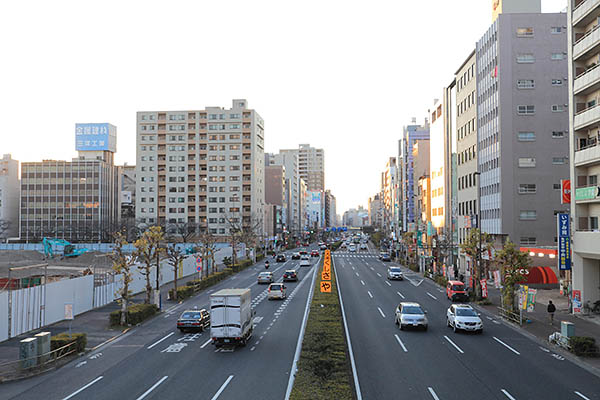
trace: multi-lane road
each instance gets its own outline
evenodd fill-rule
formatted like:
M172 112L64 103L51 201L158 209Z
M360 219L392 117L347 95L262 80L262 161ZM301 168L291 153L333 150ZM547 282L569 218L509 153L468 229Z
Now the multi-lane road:
M289 297L283 301L267 301L266 286L256 285L256 275L265 269L262 263L240 273L149 321L110 343L60 369L29 380L0 385L0 398L5 399L175 399L284 399L291 383L290 374L297 352L297 346L316 269L302 266L288 258L286 263L270 263L276 281L281 281L285 269L298 269L300 281L287 283ZM362 399L430 399L575 400L600 400L600 379L493 318L483 315L485 327L482 335L456 334L446 326L446 310L450 303L436 285L407 270L405 281L388 281L385 274L389 265L378 260L375 253L366 252L352 253L342 251L334 253L333 260L343 301L354 361L356 384ZM247 346L231 352L216 350L210 343L209 333L183 334L175 330L175 322L184 308L207 308L210 293L223 288L247 288L252 290L252 303L256 313L254 336ZM394 311L400 301L417 301L428 311L429 327L427 331L399 330L394 323ZM320 259L312 258L314 265Z

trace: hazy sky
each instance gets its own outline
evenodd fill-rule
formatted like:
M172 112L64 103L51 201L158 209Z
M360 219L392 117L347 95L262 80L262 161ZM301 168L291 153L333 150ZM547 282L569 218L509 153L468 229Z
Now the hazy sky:
M379 178L387 157L397 155L397 141L404 127L415 116L421 123L432 102L451 81L454 73L491 22L491 0L381 0L359 1L310 0L296 1L203 0L37 1L17 0L0 2L0 118L0 153L10 153L22 162L46 159L68 159L74 158L74 126L76 122L110 122L118 127L118 163L135 163L135 111L197 109L212 106L230 107L232 98L246 98L265 120L266 150L271 152L305 143L326 149L326 186L338 197L338 214L359 204L366 205L367 199L379 190ZM567 6L566 0L542 0L544 13L560 11Z

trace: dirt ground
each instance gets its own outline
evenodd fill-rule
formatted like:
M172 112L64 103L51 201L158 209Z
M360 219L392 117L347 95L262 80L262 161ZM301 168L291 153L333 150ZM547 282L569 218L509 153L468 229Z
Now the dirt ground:
M11 277L23 277L39 275L44 273L44 267L35 268L21 269L15 270L14 267L24 267L42 264L48 264L48 271L52 271L52 274L65 275L81 275L86 269L97 270L110 269L110 261L105 253L93 252L86 253L77 257L65 258L59 256L47 259L42 253L36 251L22 250L2 250L0 253L0 278L4 278L8 277L8 269L12 267Z

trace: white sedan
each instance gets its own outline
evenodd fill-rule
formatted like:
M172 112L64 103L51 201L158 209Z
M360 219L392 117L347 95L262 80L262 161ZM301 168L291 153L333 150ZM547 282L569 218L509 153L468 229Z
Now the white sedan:
M483 324L479 315L470 305L462 304L452 304L447 311L447 326L452 327L455 333L459 330L476 332L481 333L483 332Z

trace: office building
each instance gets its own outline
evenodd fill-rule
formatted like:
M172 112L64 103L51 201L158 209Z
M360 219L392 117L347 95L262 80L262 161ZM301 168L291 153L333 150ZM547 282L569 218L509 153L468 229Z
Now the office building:
M600 92L600 52L600 31L597 26L600 15L600 2L596 0L568 0L568 39L569 95L570 149L569 158L572 193L570 206L572 233L572 288L575 297L580 299L582 303L589 301L593 303L600 298L600 186L598 182L600 171ZM555 35L561 36L565 34L559 23L552 31L561 31ZM561 135L560 141L565 140L562 131L555 135Z
M114 233L119 229L121 209L121 187L119 167L114 165L114 156L117 138L116 127L107 123L92 123L88 124L76 124L76 146L79 156L70 162L49 160L21 163L21 184L20 239L27 242L39 242L45 237L64 239L73 242L86 242L111 241Z
M137 112L136 213L136 217L141 223L165 225L186 224L219 236L228 236L232 226L255 226L262 217L265 197L264 190L264 121L256 111L249 108L246 100L235 99L230 109L210 107L200 110L156 111Z
M398 202L397 198L398 194L397 171L397 157L390 157L386 163L385 169L382 174L382 189L383 211L383 227L385 234L394 239L398 228Z
M381 229L383 225L383 208L380 193L373 195L373 197L369 198L368 205L368 210L369 220L368 225L378 229Z
M276 154L265 154L265 165L279 165L285 167L286 192L287 214L288 228L294 237L298 236L302 230L301 219L301 204L300 177L298 167L298 154L291 152L284 152Z
M287 188L286 171L284 166L278 165L265 166L265 204L270 205L275 205L279 207L279 214L281 214L278 223L281 227L281 232L275 232L280 234L288 229L287 211L288 207L287 202L289 195Z
M330 228L337 226L336 216L337 218L336 209L337 208L336 201L336 197L332 194L330 190L326 190L324 193L324 208L325 228Z
M20 187L18 170L19 168L19 161L12 159L11 154L5 154L0 160L0 242L4 241L10 238L18 237L19 233L19 209Z
M298 155L298 171L300 176L305 182L309 191L325 191L324 156L324 150L311 147L309 144L300 144L298 149L280 150L280 153L292 153Z

